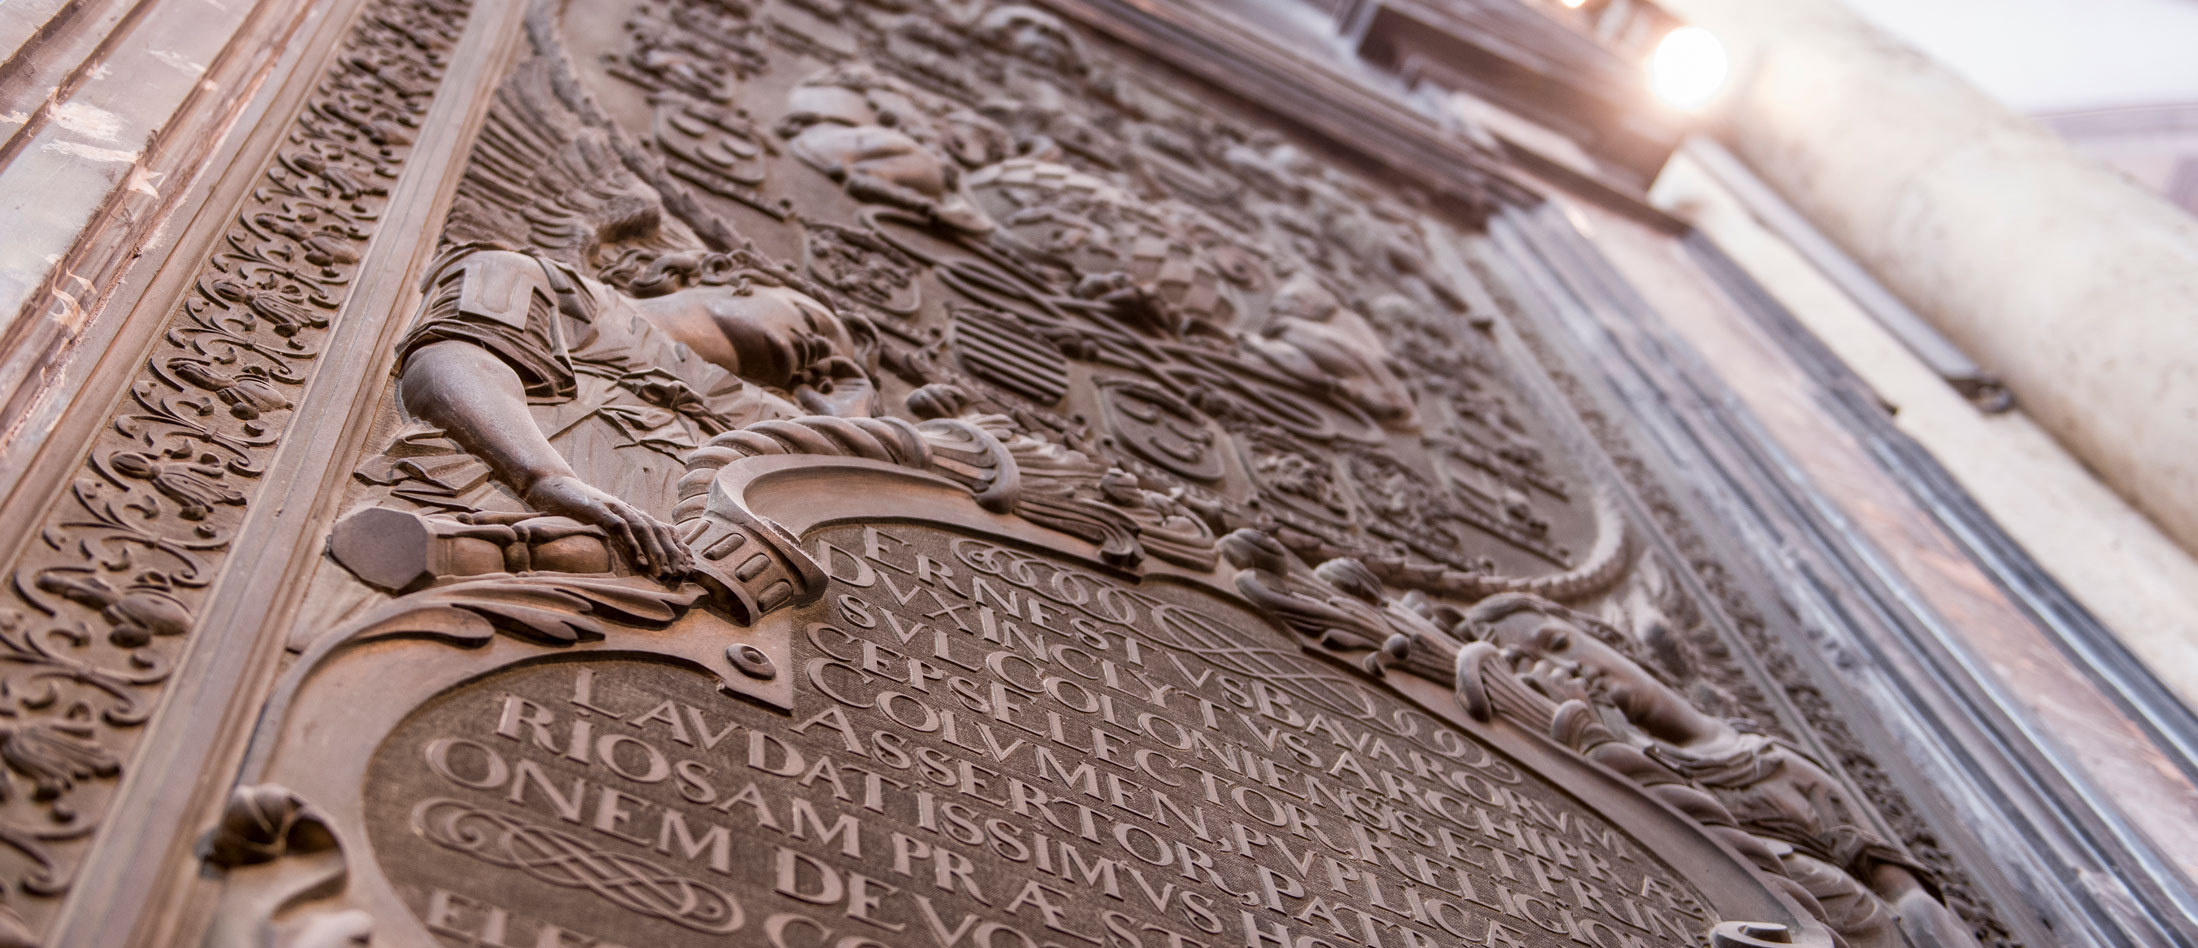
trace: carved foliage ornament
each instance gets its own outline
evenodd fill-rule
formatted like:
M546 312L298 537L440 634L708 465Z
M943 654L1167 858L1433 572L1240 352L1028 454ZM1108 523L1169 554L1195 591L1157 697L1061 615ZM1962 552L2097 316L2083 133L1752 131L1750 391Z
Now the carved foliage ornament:
M1697 747L1653 734L1595 686L1640 664L1556 676L1472 618L1507 602L1586 632L1592 621L1556 603L1622 613L1650 582L1611 490L1585 478L1497 345L1497 320L1474 309L1454 239L1413 197L1375 186L1095 49L1053 16L1019 4L666 0L631 4L621 33L564 34L553 3L533 8L526 53L498 92L460 186L421 309L400 345L390 410L327 547L334 572L316 587L347 620L315 639L302 629L293 682L352 645L414 637L512 655L616 642L646 651L699 615L737 636L709 666L746 694L775 676L761 630L825 596L834 574L801 537L749 504L752 479L786 460L901 472L964 492L982 510L1073 538L1121 575L1201 575L1374 677L1402 670L1452 686L1475 714L1512 719L1587 758L1651 762L1625 774L1650 795L1679 796L1810 914L1858 945L1957 944L1931 882L1895 845L1866 836L1852 807L1791 814L1804 833L1726 799L1776 796L1780 778L1740 785L1678 762ZM460 857L510 869L694 932L732 932L743 922L710 879L594 849L597 841L437 797L407 813L411 833ZM283 352L322 331L335 298L325 275L297 284L209 283L201 297L270 334L206 406L270 439L283 387L303 380ZM98 470L200 527L189 542L212 545L247 495L249 443L215 452L114 454ZM140 590L91 573L62 575L49 594L125 616L146 639L189 624L181 579ZM282 167L353 203L380 193L363 170L309 156ZM307 231L321 273L342 274L344 223ZM1791 931L1731 923L1707 936L1718 945L1773 943ZM1820 764L1778 757L1788 776L1839 784ZM1762 767L1789 747L1756 741L1732 760ZM1745 733L1676 693L1655 695L1735 734ZM1528 631L1544 662L1576 661Z
M226 554L355 276L360 254L376 226L467 11L465 0L379 0L347 38L186 295L177 305L120 408L28 549L11 568L0 609L0 841L10 852L0 911L0 940L26 941L71 882L75 866L193 625L193 615Z

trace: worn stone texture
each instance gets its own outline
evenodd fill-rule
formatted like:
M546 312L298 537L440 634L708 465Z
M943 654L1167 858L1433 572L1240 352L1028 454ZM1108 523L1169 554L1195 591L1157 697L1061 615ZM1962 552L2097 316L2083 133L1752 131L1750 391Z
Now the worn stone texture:
M297 30L236 121L151 271L117 270L111 346L76 389L31 388L63 423L5 498L8 584L0 608L0 941L64 944L695 944L799 938L831 944L1661 944L1962 947L2019 941L1986 893L1778 643L1801 633L1773 611L1767 572L1697 523L1535 333L1487 226L1537 201L1492 152L1433 133L1395 103L1187 7L1172 34L1117 8L907 0L604 0L588 3L365 0L251 7L247 23Z

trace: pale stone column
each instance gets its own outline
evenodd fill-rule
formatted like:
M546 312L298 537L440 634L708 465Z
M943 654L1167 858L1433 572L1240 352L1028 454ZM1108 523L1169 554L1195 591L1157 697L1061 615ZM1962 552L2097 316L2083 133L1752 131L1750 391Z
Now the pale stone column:
M2198 551L2198 220L2078 153L2048 132L2005 108L1831 0L1663 0L1665 9L1720 36L1734 55L1735 77L1715 116L1719 133L1748 164L1982 365L2002 377L2026 411L2189 550Z

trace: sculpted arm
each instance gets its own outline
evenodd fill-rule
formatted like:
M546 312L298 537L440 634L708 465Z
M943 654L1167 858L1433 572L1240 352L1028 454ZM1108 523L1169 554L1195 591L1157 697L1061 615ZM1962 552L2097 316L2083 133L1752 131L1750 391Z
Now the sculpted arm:
M495 476L537 510L568 517L599 528L622 545L640 569L663 578L682 574L692 566L687 552L670 527L620 499L581 480L538 427L528 406L520 377L508 364L479 346L447 339L410 352L400 374L399 396L405 410L443 429L461 447L487 464Z
M477 346L457 341L442 341L412 352L401 370L399 395L405 410L443 429L464 449L487 464L498 478L524 496L544 479L575 476L571 468L540 431L527 407L520 376L501 360Z

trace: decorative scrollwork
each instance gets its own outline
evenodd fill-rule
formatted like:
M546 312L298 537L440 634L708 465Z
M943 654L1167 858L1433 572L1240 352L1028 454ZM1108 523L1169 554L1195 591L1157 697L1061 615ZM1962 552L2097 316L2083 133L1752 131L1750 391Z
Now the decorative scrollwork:
M213 575L217 572L334 322L466 15L467 0L381 0L361 19L235 215L233 224L175 310L117 416L93 441L80 475L46 517L36 543L11 567L0 609L0 775L0 845L19 851L28 869L0 882L11 895L53 896L67 890L84 843L97 827L107 793L81 794L87 784L113 782L150 714ZM13 901L31 931L52 907L44 899Z
M563 37L550 3L529 22L530 52L503 82L459 186L444 240L452 258L402 351L401 406L413 417L362 473L329 553L377 597L351 635L425 635L469 645L499 634L557 647L707 607L738 624L821 597L830 579L791 533L747 505L748 471L784 476L789 455L919 471L962 486L986 509L1084 540L1119 571L1175 569L1223 581L1316 647L1350 654L1371 675L1408 672L1446 682L1490 650L1461 641L1454 614L1500 593L1531 593L1586 610L1624 610L1653 583L1637 515L1571 446L1510 346L1424 198L1356 176L1188 91L1162 87L1048 13L1019 4L927 4L888 0L669 0L638 6L616 34ZM299 345L310 346L348 271L344 237L371 225L336 214L388 185L308 150L281 165L281 178L318 189L251 230L298 247L198 290L238 341L174 364L138 414L192 440L185 453L108 455L95 488L161 498L170 516L221 534L234 481L257 476L255 439L274 436ZM103 574L48 585L135 619L149 641L161 635L162 595L183 604L204 574L168 564L156 581L130 588ZM484 436L534 426L528 464L478 447ZM1317 660L1293 652L1245 661L1247 674L1279 673ZM251 278L301 259L313 269L295 285L257 286ZM178 548L167 534L111 550L154 562ZM379 146L403 132L361 123L346 101L339 119ZM470 416L464 406L493 385L503 412ZM1230 650L1229 629L1198 629L1197 647ZM461 355L438 369L429 342ZM692 892L653 891L690 911ZM470 370L502 363L521 378Z
M447 798L428 798L412 810L412 828L428 841L499 867L517 869L541 881L561 887L585 890L618 907L708 934L725 934L739 929L746 919L738 902L719 889L669 871L649 861L596 846L587 840L516 817Z

